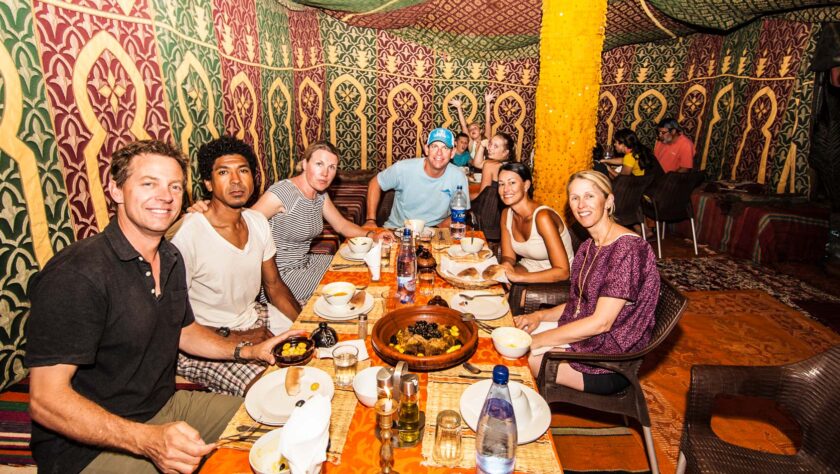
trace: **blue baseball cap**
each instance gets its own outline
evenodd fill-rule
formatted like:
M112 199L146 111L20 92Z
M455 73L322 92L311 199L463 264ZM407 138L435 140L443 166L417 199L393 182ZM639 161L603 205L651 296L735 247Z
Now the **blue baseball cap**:
M426 145L429 145L434 142L439 141L443 143L447 148L454 148L454 141L455 141L453 133L449 130L445 128L436 128L430 132Z

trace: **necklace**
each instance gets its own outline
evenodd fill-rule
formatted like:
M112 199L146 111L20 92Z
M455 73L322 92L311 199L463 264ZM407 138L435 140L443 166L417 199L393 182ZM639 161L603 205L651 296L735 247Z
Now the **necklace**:
M592 268L603 245L598 246L592 261L588 269L584 272L588 258L589 251L591 250L591 245L595 245L595 242L593 238L592 242L587 249L584 259L579 272L578 287L578 298L574 315L575 317L579 316L583 295L583 289L585 285L585 282ZM603 242L606 242L612 229L612 221L611 223L606 236Z

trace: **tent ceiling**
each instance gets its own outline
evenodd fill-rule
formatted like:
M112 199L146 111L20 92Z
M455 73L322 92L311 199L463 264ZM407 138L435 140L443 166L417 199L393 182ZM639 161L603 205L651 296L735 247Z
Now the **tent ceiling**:
M278 0L284 3L324 9L326 13L354 26L389 30L396 35L446 50L456 50L462 54L477 55L505 52L525 47L534 47L538 44L542 0ZM761 16L817 8L821 14L802 19L814 21L840 16L836 11L840 1L809 0L609 0L604 50L624 45L674 38L697 32L723 32L737 28Z

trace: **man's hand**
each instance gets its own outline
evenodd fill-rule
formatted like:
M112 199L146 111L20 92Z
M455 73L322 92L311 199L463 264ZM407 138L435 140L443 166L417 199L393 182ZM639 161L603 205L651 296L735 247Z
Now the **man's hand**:
M459 108L462 106L462 102L460 99L454 98L450 100L450 105L455 106L453 107Z
M297 335L304 335L307 333L302 330L290 330L279 335L268 339L256 345L243 347L240 354L243 358L253 360L260 360L270 364L275 364L275 359L273 354L273 350L276 345L289 337Z
M386 242L390 244L394 242L395 238L393 232L387 229L385 229L375 233L372 237L374 241L382 241Z
M485 96L485 102L488 104L492 103L496 96L496 94L492 92L486 92L484 98Z
M367 219L363 224L361 227L365 229L374 229L378 227L375 219Z
M208 212L210 208L209 206L210 200L198 200L191 206L187 208L187 213L204 213Z
M148 430L144 435L144 445L142 449L144 455L148 458L164 473L193 473L203 456L209 453L215 448L215 444L206 444L201 438L200 434L187 423L180 421L161 425L144 425Z

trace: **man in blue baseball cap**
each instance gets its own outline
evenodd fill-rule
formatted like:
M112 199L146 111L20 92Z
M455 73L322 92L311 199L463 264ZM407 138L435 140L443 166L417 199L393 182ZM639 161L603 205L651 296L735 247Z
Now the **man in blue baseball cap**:
M376 213L383 191L395 190L394 203L389 217L385 223L385 227L394 228L403 226L406 219L424 219L427 226L449 226L449 203L459 184L467 195L468 183L464 172L449 163L454 154L455 137L450 130L443 128L435 128L429 135L424 147L425 157L398 161L371 179L368 190L367 215L366 226L376 226ZM469 210L469 199L466 206Z

